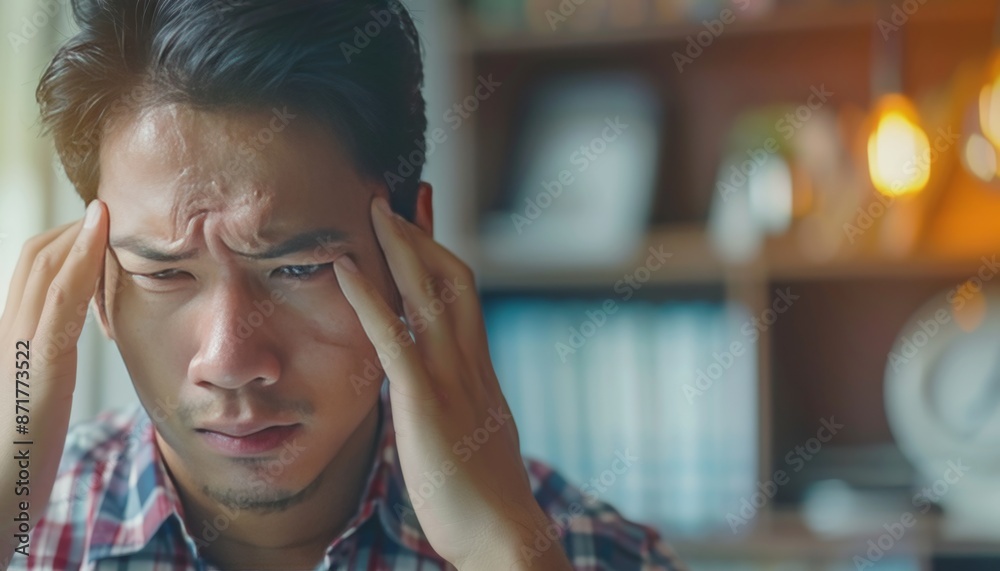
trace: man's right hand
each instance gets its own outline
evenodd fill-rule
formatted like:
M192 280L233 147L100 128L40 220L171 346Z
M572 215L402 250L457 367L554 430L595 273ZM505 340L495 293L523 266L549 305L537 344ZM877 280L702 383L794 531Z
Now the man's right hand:
M91 299L103 272L108 233L108 217L104 204L94 199L88 212L92 225L87 227L82 219L33 237L25 244L14 272L0 324L0 439L0 568L6 569L17 546L18 521L22 502L28 502L29 525L33 528L47 507L65 443L77 373L77 345ZM21 467L14 457L26 449L29 455L27 484L19 483ZM14 441L30 441L31 445L14 445Z

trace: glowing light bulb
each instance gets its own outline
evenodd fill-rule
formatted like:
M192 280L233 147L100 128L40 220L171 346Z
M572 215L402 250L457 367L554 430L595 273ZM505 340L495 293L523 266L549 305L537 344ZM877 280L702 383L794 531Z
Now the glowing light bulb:
M877 123L868 140L868 155L869 171L873 184L878 191L888 196L899 196L918 192L926 186L930 177L930 143L926 134L916 121L916 113L911 104L900 95L890 95L883 99L878 107L881 111L877 113Z
M972 133L968 138L963 150L964 164L971 173L979 179L985 182L991 182L999 175L996 149L988 139L979 133Z
M995 50L989 62L983 69L979 81L978 98L973 96L965 109L962 119L962 140L959 147L959 157L965 170L977 179L995 189L1000 188L1000 130L1000 50Z
M996 61L991 67L992 74L990 82L983 86L980 92L979 103L979 115L981 131L995 147L1000 147L1000 70Z

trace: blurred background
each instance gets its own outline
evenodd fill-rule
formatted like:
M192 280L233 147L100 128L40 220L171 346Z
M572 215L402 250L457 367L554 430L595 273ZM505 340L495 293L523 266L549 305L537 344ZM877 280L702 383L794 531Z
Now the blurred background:
M993 0L409 0L426 49L429 130L425 178L435 186L437 238L475 268L486 314L493 359L520 429L524 453L554 465L592 498L614 504L626 517L658 527L693 570L1000 570L1000 279L1000 56L1000 10ZM82 206L38 131L34 86L58 43L73 32L64 0L17 0L1 4L0 164L0 295L4 296L20 247L29 236L82 215ZM73 423L136 399L116 348L100 336L91 316L83 335Z

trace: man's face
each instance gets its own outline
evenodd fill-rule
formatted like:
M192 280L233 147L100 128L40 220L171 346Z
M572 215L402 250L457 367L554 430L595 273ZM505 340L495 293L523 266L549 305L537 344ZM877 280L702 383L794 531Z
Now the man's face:
M381 294L398 305L398 296L373 230L369 212L371 197L385 188L360 176L330 132L305 116L291 118L279 111L216 113L198 111L182 106L162 106L113 126L102 144L100 196L110 211L110 246L104 287L108 322L141 401L153 419L168 466L183 466L198 488L224 503L256 502L263 507L289 499L312 484L377 402L381 373L377 355L340 288L330 262L347 254L377 283ZM271 425L294 425L264 432L275 438L230 438L202 430L209 427L233 436ZM183 258L156 261L166 255Z

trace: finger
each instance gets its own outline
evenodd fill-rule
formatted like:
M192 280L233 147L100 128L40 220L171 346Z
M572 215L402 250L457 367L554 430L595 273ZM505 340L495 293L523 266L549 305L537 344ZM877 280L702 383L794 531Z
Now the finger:
M413 238L411 244L428 266L431 273L445 277L441 287L451 295L447 301L453 307L454 325L459 339L468 340L485 343L486 339L482 307L476 290L475 277L471 270L463 261L417 226L409 222L404 222L408 227Z
M25 242L11 279L2 317L0 317L0 331L5 331L13 321L18 310L33 263L41 249L48 245L61 235L68 232L75 222L71 222L49 230L33 237Z
M447 276L443 281L441 297L450 308L447 312L460 345L469 362L483 362L483 367L480 373L482 377L495 379L495 374L489 355L488 344L482 306L476 288L474 275L470 268L459 258L416 225L404 220L403 224L408 230L411 238L409 242L428 266L431 273L441 276ZM485 359L481 361L473 356L484 355ZM499 385L494 382L494 387L499 393Z
M62 258L62 263L57 268L54 278L46 283L36 283L34 290L29 292L32 297L23 327L42 342L42 356L45 361L50 361L60 355L75 351L80 332L85 319L89 300L94 294L98 278L103 268L103 259L107 236L106 217L102 203L95 199L88 210L87 217L88 223L82 225L74 241L54 254L52 258ZM32 279L38 278L41 273L50 274L46 271L35 273ZM53 346L44 346L51 342Z
M43 377L51 381L48 390L53 391L54 395L71 399L76 380L76 360L77 346L87 314L89 301L94 295L99 277L102 273L107 239L107 219L103 203L95 199L88 209L84 224L61 267L47 290L45 302L35 336L40 340L41 359L39 368Z
M423 398L432 393L427 372L410 336L408 327L385 301L371 282L363 276L349 257L344 256L334 261L334 269L344 295L355 311L366 334L378 353L390 383L395 384L402 393Z
M442 372L436 369L455 365L447 362L453 357L457 344L450 320L438 318L443 310L438 284L440 278L432 274L412 245L411 238L402 218L385 211L382 206L388 204L383 200L374 200L372 206L372 213L375 230L384 253L391 273L406 306L407 319L411 324L420 351L425 354L435 373Z
M68 254L82 227L82 221L78 220L69 229L39 251L31 262L29 273L22 298L16 313L14 324L14 329L20 339L29 339L34 337L38 319L44 306L45 298L48 288Z

